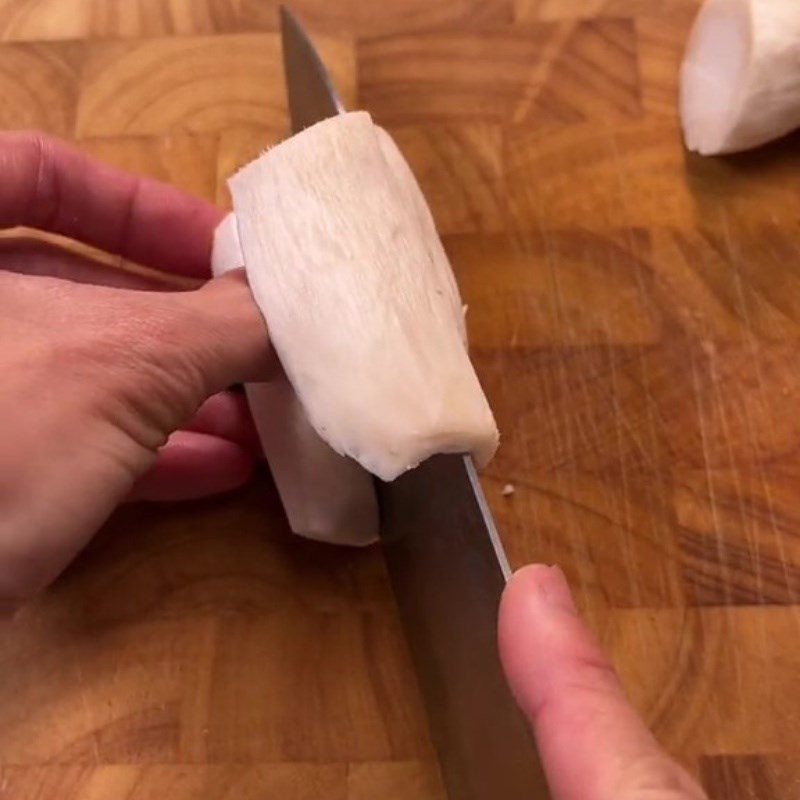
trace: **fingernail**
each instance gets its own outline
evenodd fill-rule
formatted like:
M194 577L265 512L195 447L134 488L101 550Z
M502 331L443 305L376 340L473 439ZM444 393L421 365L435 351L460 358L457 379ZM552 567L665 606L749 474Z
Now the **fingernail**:
M547 605L575 615L577 611L567 580L561 568L557 565L536 565L525 569L528 570L540 599Z

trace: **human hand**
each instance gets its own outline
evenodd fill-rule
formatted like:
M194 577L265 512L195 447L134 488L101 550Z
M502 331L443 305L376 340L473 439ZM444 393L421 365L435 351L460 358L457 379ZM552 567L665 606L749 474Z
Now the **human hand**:
M614 671L578 616L563 574L557 567L534 565L518 571L507 586L500 608L499 633L501 657L512 691L532 727L554 800L704 800L706 795L678 764L666 755L627 700Z
M265 328L241 272L187 291L167 291L168 286L119 270L105 268L37 242L0 241L0 366L3 376L0 421L0 606L12 606L50 582L79 551L118 504L126 498L183 499L232 488L247 479L253 461L249 445L254 438L243 399L222 391L232 383L265 374L269 359ZM0 228L23 226L56 232L150 267L201 280L209 277L209 251L220 211L170 187L131 176L95 162L59 142L31 134L1 134L0 143Z

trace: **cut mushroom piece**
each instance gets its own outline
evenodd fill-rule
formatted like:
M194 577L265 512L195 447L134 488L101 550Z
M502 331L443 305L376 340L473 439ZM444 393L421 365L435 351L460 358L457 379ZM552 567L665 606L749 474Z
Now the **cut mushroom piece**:
M391 480L437 452L471 452L480 466L492 458L498 443L497 427L465 348L462 306L452 273L422 194L406 163L386 133L375 127L366 112L355 112L325 120L282 143L242 169L229 181L247 273L253 294L268 323L272 343L313 427L334 450L353 459L384 480Z
M250 383L245 389L258 433L292 531L307 538L338 544L364 546L378 540L378 510L372 476L351 459L341 456L332 450L315 432L285 375L281 374L269 383ZM229 214L216 229L212 258L212 271L216 276L244 265L244 259L239 242L234 214Z
M306 538L342 545L365 546L374 543L378 537L378 507L372 476L351 459L339 455L321 440L310 424L294 391L286 378L282 376L269 383L252 383L245 386L248 399L265 453L292 531Z
M706 0L698 15L689 39L681 71L680 113L687 148L705 155L731 153L755 147L782 136L800 127L800 0Z

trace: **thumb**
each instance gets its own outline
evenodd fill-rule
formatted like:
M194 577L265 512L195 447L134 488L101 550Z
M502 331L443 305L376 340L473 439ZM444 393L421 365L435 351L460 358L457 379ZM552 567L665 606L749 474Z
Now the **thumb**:
M615 674L576 611L561 569L536 564L518 571L505 589L500 611L499 638L501 657L512 691L533 728L555 800L702 800L704 793L678 764L667 756L629 704Z
M274 371L276 360L270 347L266 326L247 283L244 270L240 269L210 281L195 291L173 293L169 296L190 316L184 327L188 354L193 358L204 379L209 384L207 395L234 383L267 378Z
M140 291L74 284L63 280L43 284L40 279L25 279L22 289L33 294L33 305L47 335L52 337L56 330L61 338L59 366L83 401L134 442L153 454L170 434L189 421L200 405L209 397L235 383L268 379L277 361L270 347L266 326L245 279L243 269L210 281L194 291Z

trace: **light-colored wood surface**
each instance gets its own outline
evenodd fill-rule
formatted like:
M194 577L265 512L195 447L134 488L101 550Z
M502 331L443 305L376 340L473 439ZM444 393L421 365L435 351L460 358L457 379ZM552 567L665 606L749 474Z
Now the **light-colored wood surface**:
M348 103L368 108L398 138L430 200L470 309L474 356L505 437L500 454L485 475L485 486L514 564L538 559L563 565L587 617L612 656L636 704L663 743L701 777L714 798L800 798L799 608L800 596L800 138L731 160L703 161L683 153L675 111L676 67L697 0L297 0L296 9L314 35ZM4 800L213 800L273 797L407 800L442 797L412 672L379 553L333 550L289 538L268 478L265 473L236 495L183 507L125 507L58 584L0 630L0 797ZM0 0L0 127L37 127L71 138L99 157L226 203L225 175L284 133L286 123L274 0Z

